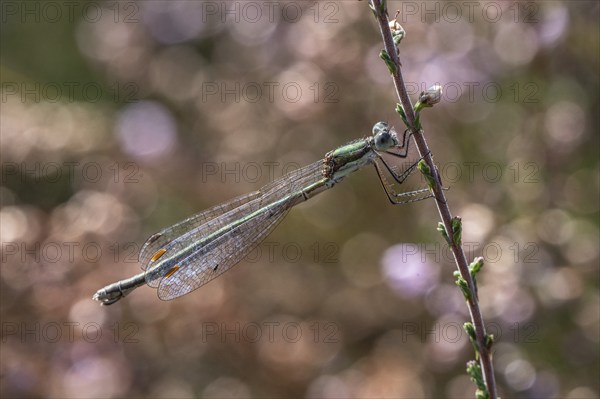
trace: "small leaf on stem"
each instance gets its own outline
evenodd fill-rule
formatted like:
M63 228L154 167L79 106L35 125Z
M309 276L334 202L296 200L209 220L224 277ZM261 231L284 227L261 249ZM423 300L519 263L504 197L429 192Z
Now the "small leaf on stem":
M484 264L484 258L482 257L477 257L470 263L469 268L470 273L473 278L477 277L476 276L482 268Z
M396 107L396 111L401 117L406 127L406 128L410 129L410 125L409 124L403 107L401 104L397 103Z
M476 396L477 399L489 399L489 393L484 381L483 376L480 365L476 361L470 360L472 361L467 362L467 366L466 370L468 375L469 375L472 382L474 382L477 387Z
M463 326L464 329L467 333L470 341L474 349L475 353L476 359L479 359L479 348L477 342L476 334L475 329L472 323L470 322L465 322Z
M486 334L484 343L487 349L490 350L495 340L495 338L493 334Z
M386 64L390 73L390 74L395 75L396 71L397 71L396 66L394 62L386 50L381 50L380 55L380 57Z
M424 176L426 178L429 190L433 192L433 188L435 185L435 180L431 172L431 169L424 159L422 159L418 162L417 167L417 169L421 171L421 172Z
M461 218L457 216L452 218L452 223L453 237L453 241L456 246L460 246L462 243L462 225Z
M452 242L450 240L445 228L445 226L442 222L438 222L437 231L439 231L450 247L452 244Z
M456 282L455 280L456 285L460 288L466 301L470 301L472 296L471 291L466 280L461 276L459 271L455 271L454 274L456 278Z

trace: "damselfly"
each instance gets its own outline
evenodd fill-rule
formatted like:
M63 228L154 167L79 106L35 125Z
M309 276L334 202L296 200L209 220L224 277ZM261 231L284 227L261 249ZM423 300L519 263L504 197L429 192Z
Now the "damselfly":
M143 272L131 278L114 283L99 290L93 297L104 305L112 304L144 284L158 288L158 297L163 300L171 300L195 290L236 265L258 245L276 226L292 207L332 187L350 174L370 164L374 165L389 200L394 204L410 202L430 197L429 189L424 189L397 194L384 176L388 174L398 183L402 183L417 166L414 162L399 173L392 168L382 155L387 154L400 158L407 158L410 136L405 130L400 141L396 132L384 122L378 122L373 128L373 136L353 141L326 154L324 159L285 175L255 192L244 195L200 213L152 235L141 248L139 259Z

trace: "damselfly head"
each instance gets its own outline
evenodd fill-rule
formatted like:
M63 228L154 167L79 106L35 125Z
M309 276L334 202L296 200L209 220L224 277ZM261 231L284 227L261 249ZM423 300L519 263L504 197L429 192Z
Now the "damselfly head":
M373 136L375 136L379 133L383 131L387 131L390 129L388 124L386 122L380 121L374 125L372 130Z
M385 122L378 122L373 126L374 144L376 150L383 151L393 147L399 145L399 143L395 131L389 127L389 125Z

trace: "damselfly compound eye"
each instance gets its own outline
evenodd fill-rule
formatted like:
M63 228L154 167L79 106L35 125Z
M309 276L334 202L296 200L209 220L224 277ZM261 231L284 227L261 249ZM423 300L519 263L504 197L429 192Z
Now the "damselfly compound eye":
M379 132L374 138L376 150L385 150L393 146L394 145L394 141L391 134L390 134L389 130Z
M389 131L389 125L385 122L381 121L379 122L378 122L374 125L372 130L373 136L375 136L379 133L385 131Z

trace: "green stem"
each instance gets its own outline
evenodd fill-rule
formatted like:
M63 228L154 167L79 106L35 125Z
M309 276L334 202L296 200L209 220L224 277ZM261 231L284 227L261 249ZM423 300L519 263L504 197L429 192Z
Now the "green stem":
M443 190L438 170L435 166L431 153L421 129L415 129L416 118L413 106L406 89L401 70L401 65L389 25L387 12L374 12L377 20L387 53L396 67L392 76L397 94L413 134L413 138L420 154L425 161L434 179L433 189L439 214L447 233L448 237L455 237L453 226L453 218ZM488 339L483 318L476 295L470 295L467 300L467 304L475 331L476 343L479 349L479 360L490 399L497 399L496 385L492 360L491 351L487 343ZM475 285L469 269L469 264L462 248L455 240L450 239L449 243L460 275L467 284L470 293L476 293ZM373 10L382 10L382 0L371 0Z

